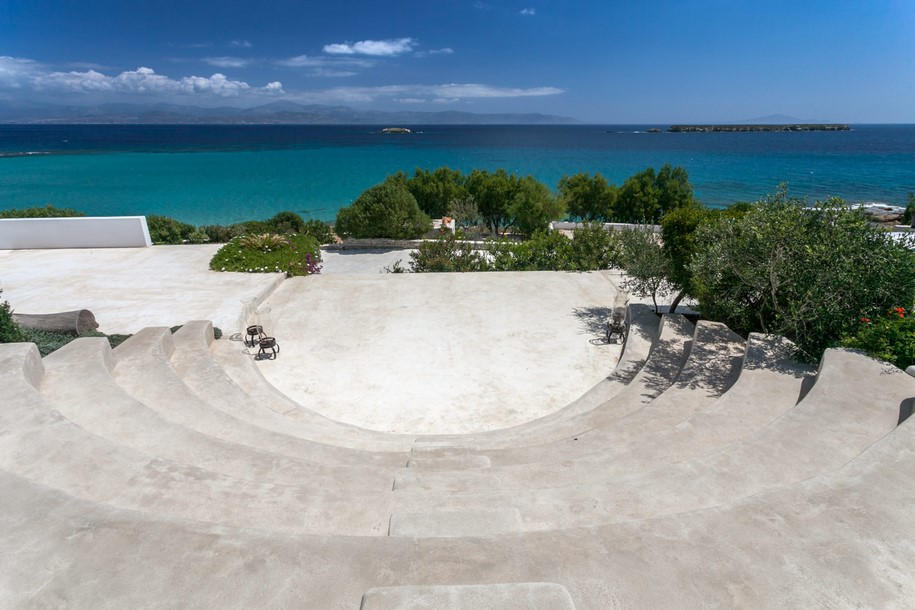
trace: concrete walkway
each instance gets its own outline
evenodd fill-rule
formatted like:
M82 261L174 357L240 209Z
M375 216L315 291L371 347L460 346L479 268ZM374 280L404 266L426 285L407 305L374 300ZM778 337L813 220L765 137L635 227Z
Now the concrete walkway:
M207 319L228 333L236 331L243 301L253 299L283 277L279 274L222 273L208 270L209 261L220 246L216 244L134 248L76 249L0 251L0 299L9 301L14 310L24 313L47 313L86 308L93 311L103 333L133 333L145 327L178 325L193 319Z
M261 361L261 371L276 387L305 406L339 421L375 430L408 433L464 433L511 426L551 413L570 402L612 372L619 357L620 346L601 343L602 328L617 291L605 273L519 272L515 273L324 275L286 280L259 310L260 323L281 342L282 352L277 361Z

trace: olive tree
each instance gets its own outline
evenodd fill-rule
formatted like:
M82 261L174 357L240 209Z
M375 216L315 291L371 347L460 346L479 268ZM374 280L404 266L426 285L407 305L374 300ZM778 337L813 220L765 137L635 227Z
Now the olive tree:
M782 334L793 340L810 359L818 358L822 351L856 328L862 316L876 317L895 305L910 306L915 298L915 254L869 223L861 211L848 208L840 200L832 199L807 208L804 201L790 198L783 191L754 205L743 215L735 217L722 216L698 228L695 238L700 245L691 258L692 287L703 316L724 322L739 333L758 331Z

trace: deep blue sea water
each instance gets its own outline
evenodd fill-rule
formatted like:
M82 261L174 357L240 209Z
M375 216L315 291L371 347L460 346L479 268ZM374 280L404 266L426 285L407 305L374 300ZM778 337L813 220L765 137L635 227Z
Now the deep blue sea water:
M791 193L816 199L836 194L850 201L870 200L901 204L915 188L915 125L856 125L847 132L649 134L646 126L410 126L420 132L409 135L383 135L373 126L62 126L0 125L0 209L48 204L79 209L91 215L166 214L198 225L267 217L280 210L294 210L307 217L329 220L363 190L395 171L446 166L463 170L504 168L522 174L532 174L554 188L563 174L598 171L617 184L636 171L669 163L687 168L699 200L714 206L758 199L785 181Z

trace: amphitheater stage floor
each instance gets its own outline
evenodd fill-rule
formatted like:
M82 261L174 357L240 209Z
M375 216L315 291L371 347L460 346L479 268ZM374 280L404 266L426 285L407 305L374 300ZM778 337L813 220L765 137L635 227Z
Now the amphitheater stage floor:
M265 301L258 314L266 329L277 337L283 350L276 361L261 361L261 370L274 385L304 405L334 419L376 430L410 433L460 433L511 426L545 415L569 403L612 371L620 355L620 346L600 342L602 324L615 299L616 289L609 273L522 272L518 273L325 275L287 280Z
M207 319L228 332L236 332L243 301L254 298L282 278L280 274L223 273L209 271L208 264L219 245L200 245L158 246L147 248L63 249L0 251L0 299L8 300L14 310L24 313L47 313L87 308L94 313L102 331L108 333L133 333L147 326L172 326L194 319Z

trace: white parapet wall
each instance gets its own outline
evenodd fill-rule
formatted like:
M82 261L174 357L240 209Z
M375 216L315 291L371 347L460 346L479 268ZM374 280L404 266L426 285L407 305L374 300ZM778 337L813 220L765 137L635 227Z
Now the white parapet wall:
M77 217L53 218L0 219L0 249L104 248L148 247L152 245L145 216L118 216L116 217Z

